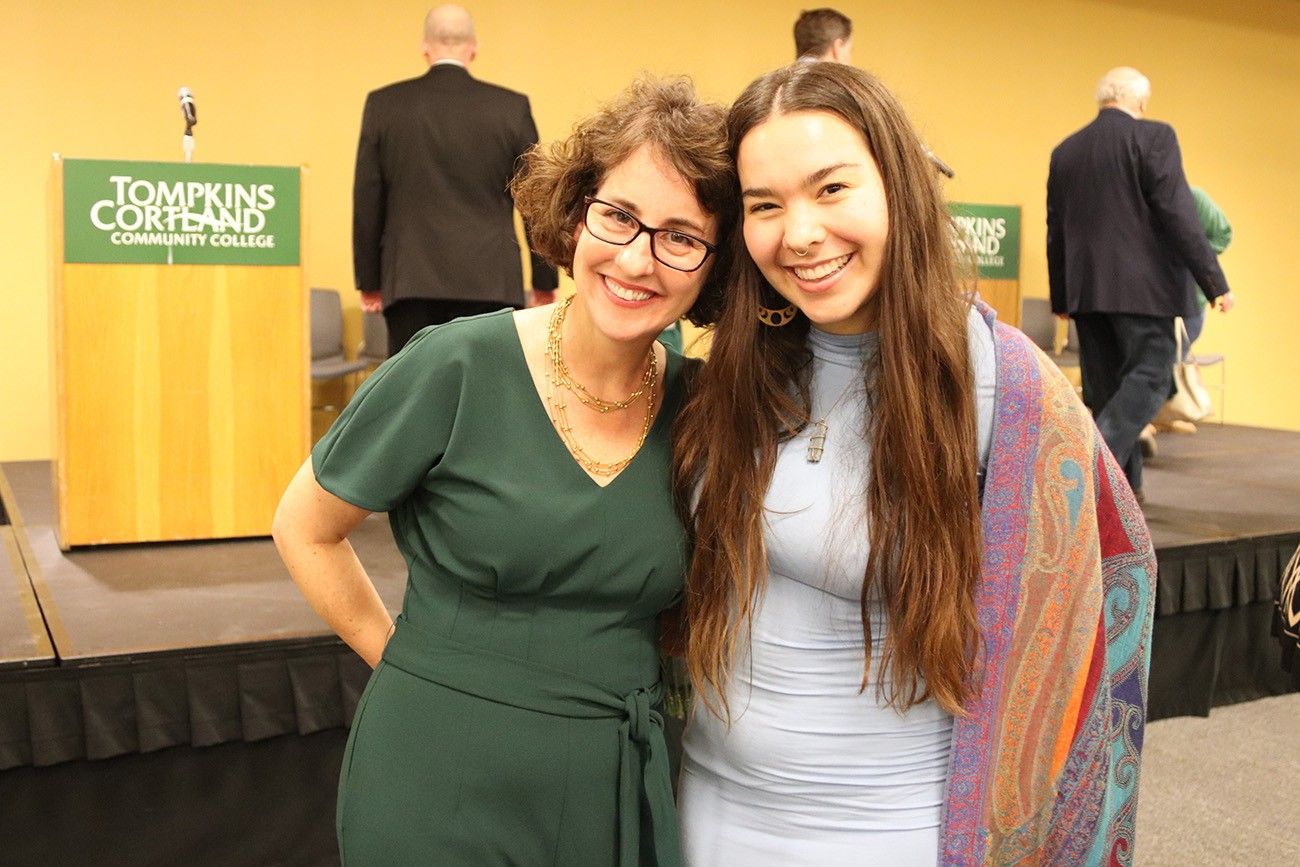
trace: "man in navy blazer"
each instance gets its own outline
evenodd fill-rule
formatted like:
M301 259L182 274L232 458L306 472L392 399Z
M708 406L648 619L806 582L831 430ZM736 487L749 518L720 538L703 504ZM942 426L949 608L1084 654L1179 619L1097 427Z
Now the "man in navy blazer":
M423 54L430 66L425 75L373 91L366 99L354 178L353 255L357 288L362 292L362 308L369 312L383 311L388 327L390 355L400 350L417 330L459 317L554 300L558 273L536 254L531 257L533 294L526 300L509 186L518 158L539 140L527 96L474 79L467 70L478 50L472 18L463 7L445 4L429 11L424 24Z
M1121 66L1105 74L1098 87L1099 116L1065 140L1052 151L1047 187L1047 252L1052 309L1057 315L1073 317L1077 327L1084 401L1136 494L1142 499L1142 456L1137 444L1139 434L1170 395L1175 348L1174 317L1194 314L1198 307L1184 276L1189 269L1209 301L1223 313L1232 308L1234 298L1201 226L1183 169L1176 135L1168 124L1144 119L1151 89L1149 81L1135 69Z

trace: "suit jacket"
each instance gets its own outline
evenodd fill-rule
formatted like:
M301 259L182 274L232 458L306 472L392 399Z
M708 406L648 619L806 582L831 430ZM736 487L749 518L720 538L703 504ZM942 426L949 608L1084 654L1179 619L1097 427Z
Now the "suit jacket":
M438 63L420 78L399 82L369 93L365 104L354 179L353 254L357 289L382 292L384 307L406 298L493 302L522 307L523 281L508 184L520 156L539 139L526 95L475 80L463 66ZM534 254L532 261L534 289L552 289L558 284L555 270Z
M1192 315L1198 311L1183 269L1190 270L1210 300L1229 291L1228 284L1202 229L1183 169L1174 129L1165 123L1136 119L1120 109L1106 108L1087 126L1065 139L1052 153L1047 188L1047 249L1052 310L1057 313L1119 313L1168 317Z

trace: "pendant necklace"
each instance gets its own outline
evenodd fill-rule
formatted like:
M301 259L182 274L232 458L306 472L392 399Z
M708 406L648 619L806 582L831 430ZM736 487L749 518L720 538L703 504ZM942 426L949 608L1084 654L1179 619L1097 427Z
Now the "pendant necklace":
M814 464L819 463L822 457L826 438L828 433L828 418L850 392L854 391L856 386L860 385L860 381L852 380L840 394L832 405L819 419L813 420L810 424L811 435L806 453L806 462Z

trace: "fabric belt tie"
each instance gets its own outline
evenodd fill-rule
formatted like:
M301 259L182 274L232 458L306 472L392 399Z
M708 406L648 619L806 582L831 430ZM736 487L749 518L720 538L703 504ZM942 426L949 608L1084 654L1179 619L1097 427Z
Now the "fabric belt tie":
M457 691L502 704L570 719L619 719L619 742L618 821L619 867L640 867L642 815L647 817L656 855L652 867L682 867L680 840L662 715L651 707L662 700L664 690L659 682L622 696L594 682L526 660L420 633L401 621L383 653L384 661L413 675Z

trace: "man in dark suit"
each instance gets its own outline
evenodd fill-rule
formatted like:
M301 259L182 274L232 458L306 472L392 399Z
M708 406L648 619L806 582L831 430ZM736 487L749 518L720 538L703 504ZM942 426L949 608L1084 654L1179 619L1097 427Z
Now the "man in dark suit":
M1052 153L1047 188L1047 251L1052 312L1075 319L1079 338L1083 399L1135 492L1142 498L1142 455L1137 446L1138 435L1170 395L1175 348L1174 317L1192 315L1198 308L1185 280L1186 269L1191 271L1207 297L1222 312L1230 310L1234 299L1199 221L1173 129L1167 124L1144 119L1151 85L1137 70L1122 66L1107 73L1098 86L1099 115L1093 122L1064 140Z
M554 300L557 272L536 255L531 256L533 293L526 300L509 186L518 158L539 139L526 96L473 78L467 69L478 51L472 18L463 7L448 5L431 9L424 23L423 54L430 67L425 75L370 92L365 105L354 180L353 253L356 282L366 312L383 311L389 334L389 355L399 351L417 330L459 317Z

